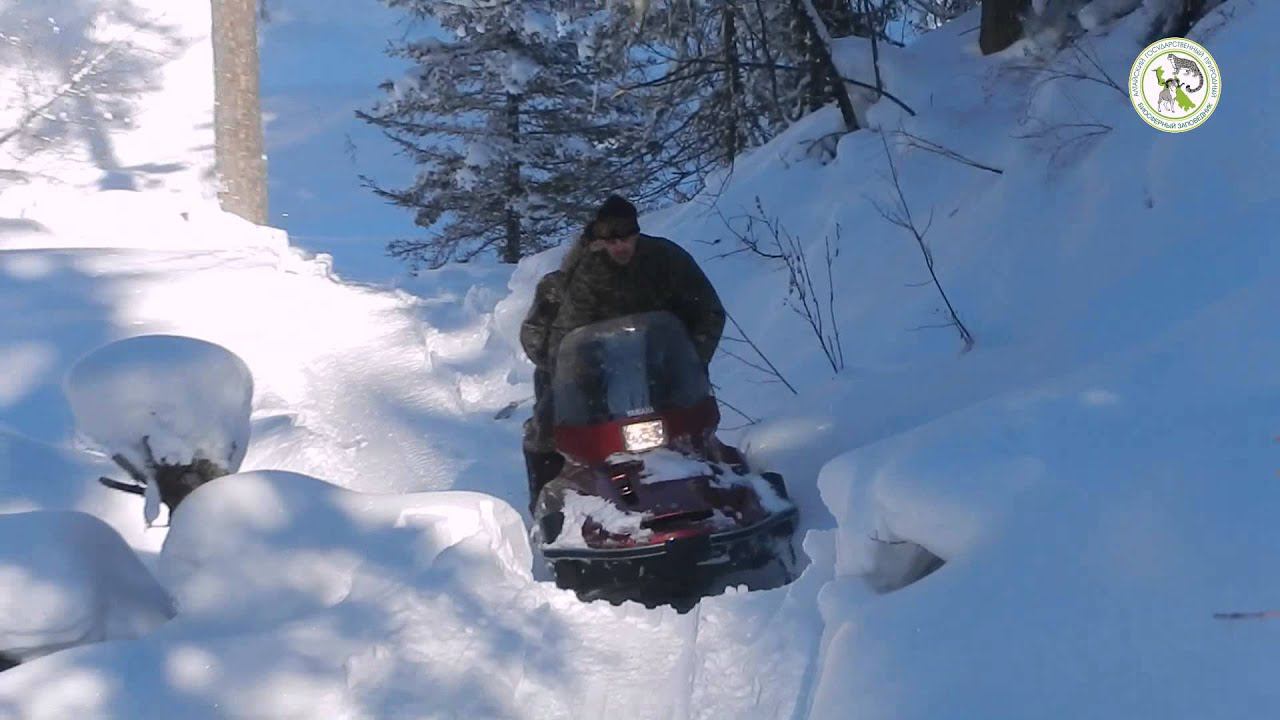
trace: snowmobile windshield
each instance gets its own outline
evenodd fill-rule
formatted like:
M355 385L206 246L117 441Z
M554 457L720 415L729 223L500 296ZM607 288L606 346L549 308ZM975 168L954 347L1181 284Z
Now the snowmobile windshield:
M565 336L558 350L553 381L553 402L557 425L588 425L692 406L710 395L710 385L697 353L682 323L667 311L626 316L578 328Z

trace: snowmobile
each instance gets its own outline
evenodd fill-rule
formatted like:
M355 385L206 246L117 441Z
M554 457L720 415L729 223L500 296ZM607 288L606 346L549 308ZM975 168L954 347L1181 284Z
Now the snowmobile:
M721 583L747 572L769 568L776 585L793 580L795 559L790 542L798 516L780 474L751 471L740 452L718 440L719 409L704 368L682 323L672 313L655 312L626 316L582 327L567 334L559 346L551 384L556 448L566 458L561 472L541 489L534 505L533 539L552 569L558 586L576 591L581 599L636 600L647 605L670 604L686 610Z

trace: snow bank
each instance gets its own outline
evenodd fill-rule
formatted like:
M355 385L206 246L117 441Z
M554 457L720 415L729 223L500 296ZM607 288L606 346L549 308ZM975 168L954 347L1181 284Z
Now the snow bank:
M1275 343L1255 324L1278 299L1270 286L1280 264L1267 228L1280 219L1275 186L1252 181L1280 160L1247 102L1223 105L1210 124L1183 138L1150 131L1106 82L1045 81L1051 72L1085 60L1065 53L1043 65L1016 52L984 59L974 51L973 14L885 58L884 78L915 115L887 99L868 109L869 130L844 136L831 154L818 141L838 119L829 107L741 161L710 207L696 202L644 217L644 230L681 240L702 262L740 326L800 392L795 398L771 375L721 353L711 368L720 397L753 418L769 418L745 430L739 443L755 465L782 471L800 508L810 547L833 532L832 580L821 593L822 646L810 708L813 717L1259 717L1280 707L1263 674L1275 637L1268 625L1239 630L1213 613L1266 608L1276 586L1255 564L1276 551L1259 508L1272 505L1273 446ZM762 209L821 262L824 240L842 236L833 271L846 367L833 373L805 322L784 305L787 273L738 248L724 221L740 231ZM1276 70L1256 62L1271 9L1242 1L1223 5L1194 31L1242 87L1271 87ZM913 237L880 216L897 206L887 161L892 157L911 210L924 228L941 282L979 342L963 357L945 315ZM1146 16L1135 13L1086 40L1101 68L1120 78L1141 48ZM947 561L941 570L898 592L879 596L867 585L917 544ZM866 72L864 48L847 41L842 62L850 72ZM743 345L727 347L761 365Z
M1280 591L1280 579L1258 571L1258 561L1280 552L1269 509L1278 502L1274 417L1259 399L1280 397L1274 376L1256 372L1280 362L1280 344L1240 323L1280 301L1273 283L1265 282L1235 293L1151 344L1058 381L996 399L908 434L842 457L825 469L821 485L841 523L836 568L841 580L827 592L827 657L812 716L843 718L851 701L873 709L872 717L937 718L940 707L964 707L964 716L1015 717L1031 706L1044 719L1095 716L1249 718L1273 715L1280 707L1280 691L1265 677L1276 656L1277 628L1220 620L1214 614L1264 609ZM898 593L870 600L853 588L853 579L872 570L876 541L911 540L946 558L949 565L927 579Z
M512 622L509 614L527 611L530 557L518 513L489 497L464 492L397 496L363 495L291 472L261 472L228 476L200 488L179 508L160 560L161 576L175 592L178 616L160 632L136 641L56 654L0 674L0 717L45 718L67 717L128 718L177 713L194 718L254 718L377 717L473 709L477 716L493 716L495 697L490 676L506 649L518 649L537 628L534 617Z
M404 74L405 61L385 55L386 41L400 32L398 11L378 2L353 5L347 0L273 0L265 18L259 22L262 105L269 166L270 224L288 231L291 244L331 255L342 278L370 282L392 281L408 275L405 263L384 254L386 244L391 238L411 236L418 231L411 214L384 201L361 185L361 174L394 185L411 180L413 170L375 127L355 117L355 110L368 108L378 96L378 83Z
M180 614L148 637L62 652L0 674L0 716L39 720L65 717L130 718L177 714L191 718L438 717L654 718L734 716L792 718L817 647L812 605L824 578L819 572L775 593L728 592L689 614L578 601L573 594L529 578L530 555L518 513L487 496L457 492L400 496L359 494L296 474L262 472L224 477L195 491L175 514L159 573L174 589Z
M288 246L288 238L281 230L256 225L219 209L215 202L179 195L168 195L127 190L110 190L87 194L77 188L44 188L18 208L16 198L0 202L0 211L41 220L23 232L0 233L0 250L20 250L66 248L138 249L167 251L232 249L242 247L262 247L284 252Z
M305 475L278 471L260 471L222 477L192 493L175 514L159 560L158 575L173 593L183 618L249 619L256 624L292 618L341 602L351 594L358 575L378 577L427 569L443 550L472 537L484 537L488 553L502 562L508 572L527 577L532 560L520 517L512 508L490 497L468 493L377 495L356 493Z
M0 513L0 655L23 662L62 649L88 643L144 635L173 617L172 601L118 534L99 519L82 512L52 512Z

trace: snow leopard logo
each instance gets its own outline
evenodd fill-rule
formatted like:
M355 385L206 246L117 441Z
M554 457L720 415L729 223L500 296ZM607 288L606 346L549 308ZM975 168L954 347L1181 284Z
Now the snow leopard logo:
M1203 124L1218 106L1221 90L1221 76L1215 60L1203 46L1184 38L1165 38L1147 47L1134 62L1130 75L1130 95L1133 106L1145 122L1159 130L1174 133L1185 132Z

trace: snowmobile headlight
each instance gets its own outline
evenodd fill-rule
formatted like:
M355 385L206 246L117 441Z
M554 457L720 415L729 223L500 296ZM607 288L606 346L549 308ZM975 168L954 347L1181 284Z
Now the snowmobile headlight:
M663 446L666 439L662 420L644 421L623 426L624 444L627 451L636 452L648 450Z

